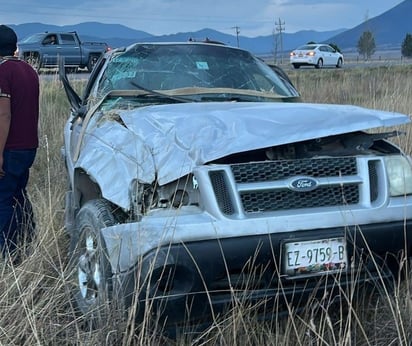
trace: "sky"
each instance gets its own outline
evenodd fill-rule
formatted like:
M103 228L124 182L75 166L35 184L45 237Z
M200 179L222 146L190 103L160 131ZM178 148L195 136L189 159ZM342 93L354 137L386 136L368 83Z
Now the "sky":
M203 0L52 0L1 0L2 4L0 12L0 24L21 24L33 22L58 25L69 25L92 21L113 24L122 24L131 28L144 31L154 35L162 35L201 30L207 28L226 33L250 37L265 36L275 33L280 28L287 33L292 33L302 30L328 31L340 29L349 29L358 25L366 20L377 16L389 10L404 0Z

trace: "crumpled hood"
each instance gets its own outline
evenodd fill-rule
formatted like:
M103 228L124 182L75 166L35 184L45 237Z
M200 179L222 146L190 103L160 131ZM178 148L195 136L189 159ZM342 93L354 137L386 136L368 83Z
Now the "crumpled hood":
M234 153L356 131L404 124L410 121L409 117L403 114L373 110L354 106L298 103L265 103L213 102L209 103L192 103L152 106L117 112L125 126L113 121L101 121L91 122L83 142L83 147L76 166L81 167L98 182L105 197L128 210L128 190L133 179L137 179L142 182L151 183L156 177L160 185L173 181L191 172L194 167Z

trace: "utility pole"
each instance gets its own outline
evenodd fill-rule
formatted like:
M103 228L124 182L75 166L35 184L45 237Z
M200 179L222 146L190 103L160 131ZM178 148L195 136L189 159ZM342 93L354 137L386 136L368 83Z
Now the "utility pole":
M283 41L282 32L285 31L285 24L284 20L283 23L279 17L279 19L277 23L275 20L275 31L274 29L275 43L274 61L275 65L277 63L277 59L278 51L280 51L280 63L283 63L282 55L283 51Z
M235 26L231 28L234 29L235 29L237 41L237 47L239 47L239 38L240 28L239 26Z

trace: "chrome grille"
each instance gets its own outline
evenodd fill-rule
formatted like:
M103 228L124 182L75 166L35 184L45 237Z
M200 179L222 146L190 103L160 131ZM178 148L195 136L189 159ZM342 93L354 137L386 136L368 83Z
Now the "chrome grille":
M274 181L301 175L319 178L320 177L343 176L353 175L357 174L356 158L352 157L344 157L340 158L305 159L295 160L271 161L230 165L237 183L246 183Z
M227 186L226 180L226 176L225 172L221 170L216 170L218 171L213 171L209 172L209 177L210 177L214 192L218 205L222 213L228 215L232 215L235 211Z
M209 174L217 204L221 212L226 215L234 215L242 210L247 214L253 213L283 211L294 209L325 207L334 207L357 204L361 203L360 186L363 182L362 178L363 174L358 172L357 159L353 157L329 157L307 159L242 163L225 166L221 169L210 169ZM372 162L367 165L371 191L369 196L372 202L378 198L378 187L377 162ZM297 177L305 177L312 178L318 181L318 185L313 189L297 191L290 185L292 180Z
M249 213L277 211L294 209L324 207L355 204L359 203L359 189L357 184L344 184L322 185L311 191L294 191L286 187L280 188L273 188L253 190L253 187L241 192L240 196L244 212ZM246 184L279 181L299 176L306 176L314 178L328 178L335 177L353 176L357 174L357 169L356 158L352 157L342 157L340 158L325 158L290 160L260 162L232 165L231 168L237 184Z
M370 191L370 201L373 202L377 200L378 196L378 180L377 167L378 161L374 160L372 162L372 160L368 162L369 177Z
M340 186L330 186L320 187L315 190L302 193L285 189L262 191L254 191L242 193L241 198L245 213L274 211L294 209L305 208L310 208L332 206L355 204L359 202L359 192L358 185L354 184Z

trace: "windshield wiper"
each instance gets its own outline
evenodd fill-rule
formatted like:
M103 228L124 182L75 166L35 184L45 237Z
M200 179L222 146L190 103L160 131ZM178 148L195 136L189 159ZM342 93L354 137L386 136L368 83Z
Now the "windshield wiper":
M265 101L269 99L271 100L275 100L275 98L269 98L265 96L251 95L231 93L226 93L228 94L206 95L201 97L200 100L204 102L205 101L211 102L215 101L220 102L224 101L227 102L260 102Z
M236 95L225 96L221 95L223 96L203 96L199 99L203 102L205 101L212 102L216 101L217 102L223 102L221 101L228 102L251 102L256 101L256 98L254 97L253 96L254 100L250 100L252 99L249 97L242 96Z
M184 98L182 97L169 95L156 91L146 88L140 85L133 81L131 81L130 84L138 89L142 90L147 92L148 94L143 96L157 96L166 99L172 100L183 103L188 103L197 102L196 100Z

